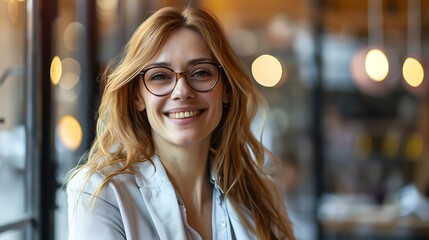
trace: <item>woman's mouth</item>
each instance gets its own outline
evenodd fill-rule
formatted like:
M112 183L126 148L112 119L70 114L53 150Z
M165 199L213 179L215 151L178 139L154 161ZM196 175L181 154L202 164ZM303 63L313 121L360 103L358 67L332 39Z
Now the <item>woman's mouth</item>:
M174 119L182 119L194 117L199 115L204 111L200 110L196 110L192 111L188 111L180 112L168 113L166 114L169 118Z

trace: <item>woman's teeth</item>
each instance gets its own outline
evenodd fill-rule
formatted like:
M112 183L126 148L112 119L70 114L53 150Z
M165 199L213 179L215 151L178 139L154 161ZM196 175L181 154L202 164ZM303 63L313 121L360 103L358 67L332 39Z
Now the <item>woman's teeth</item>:
M168 116L169 118L174 119L181 119L193 117L200 114L201 112L201 110L197 110L193 111L187 111L183 112L169 113Z

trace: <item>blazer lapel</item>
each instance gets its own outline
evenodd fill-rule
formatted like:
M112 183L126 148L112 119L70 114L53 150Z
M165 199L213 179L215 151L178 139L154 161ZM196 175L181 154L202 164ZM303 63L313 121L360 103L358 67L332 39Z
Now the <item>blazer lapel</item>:
M186 235L178 202L175 190L159 158L155 156L152 160L153 164L148 161L137 164L136 182L139 188L148 210L150 219L147 220L152 220L160 239L186 239Z

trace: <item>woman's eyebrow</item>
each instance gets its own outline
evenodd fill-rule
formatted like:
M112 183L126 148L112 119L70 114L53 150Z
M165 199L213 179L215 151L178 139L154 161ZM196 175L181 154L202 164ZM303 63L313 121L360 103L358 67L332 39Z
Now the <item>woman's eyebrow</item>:
M189 66L199 62L212 62L214 61L210 58L198 58L194 59L188 60L187 65Z
M201 62L213 62L213 59L209 58L194 58L196 59L191 59L187 61L187 66L188 66ZM152 63L145 67L145 69L153 67L167 67L171 68L172 66L173 65L169 62L154 62L156 63Z
M173 66L169 63L165 62L154 62L156 63L152 63L145 67L145 68L156 67L169 67Z

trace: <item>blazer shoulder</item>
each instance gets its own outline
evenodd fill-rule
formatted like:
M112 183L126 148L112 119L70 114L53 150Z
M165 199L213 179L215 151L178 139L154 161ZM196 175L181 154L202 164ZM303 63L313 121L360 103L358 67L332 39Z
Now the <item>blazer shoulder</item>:
M91 173L88 168L82 168L73 176L66 186L67 195L80 194L78 195L85 194L93 196L105 181L108 175L114 172L111 170L99 171ZM124 174L119 174L109 179L100 190L97 198L112 203L116 202L117 192L118 185L121 185L134 179L131 174L123 173Z
M99 185L104 181L105 177L101 174L96 172L97 173L90 173L88 168L80 168L75 174L67 183L66 187L68 191L82 191L88 193L94 193Z

